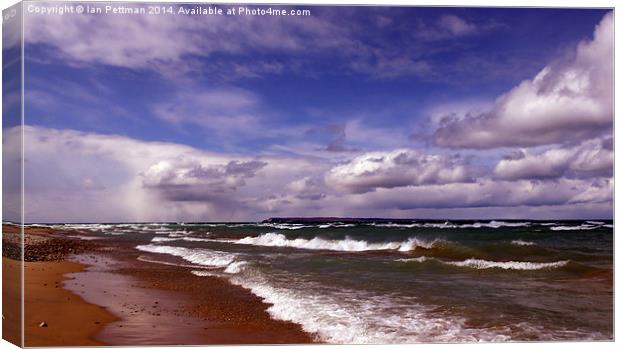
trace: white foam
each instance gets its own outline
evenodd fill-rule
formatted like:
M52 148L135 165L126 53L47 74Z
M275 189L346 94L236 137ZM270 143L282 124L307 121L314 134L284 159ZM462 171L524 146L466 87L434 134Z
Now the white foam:
M561 231L580 230L590 230L599 228L599 226L595 226L586 224L581 224L583 225L575 226L555 226L549 228L552 230L557 231Z
M342 240L328 240L317 237L310 239L296 238L298 239L288 239L285 235L277 233L262 234L257 237L246 237L236 241L224 240L218 240L225 242L233 242L237 244L277 247L290 247L303 249L320 250L345 251L358 252L362 251L385 250L412 251L418 247L427 248L432 248L434 244L441 240L436 240L429 242L420 240L416 238L411 238L405 241L399 242L390 242L372 243L362 240L355 240L348 237Z
M200 242L204 242L213 241L212 239L202 238L190 237L184 236L186 237L155 237L150 241L153 242L162 242L179 241Z
M201 277L209 276L213 276L217 277L221 275L220 274L213 272L202 270L193 270L190 272L194 275Z
M170 231L168 234L169 237L181 237L186 236L192 233L189 231Z
M148 256L141 255L136 258L136 260L145 262L150 263L166 265L173 266L191 268L212 269L210 270L217 269L221 269L217 267L204 266L192 264L186 264L174 263L163 261L153 259L146 257Z
M60 229L82 230L99 231L110 228L110 225L100 224L66 224L62 225L58 225L52 226L53 228Z
M101 237L91 236L77 235L67 235L68 238L74 238L82 240L97 240L104 239Z
M372 224L372 225L377 227L400 228L412 228L416 227L435 228L445 229L468 228L490 228L513 227L526 227L531 224L528 222L513 222L495 221L491 221L487 223L477 222L469 224L463 224L457 225L447 221L443 223L430 223L430 222L422 224L417 223L405 224L388 223Z
M436 260L436 259L432 257L420 256L422 257L408 258L402 258L396 259L396 261L403 262L418 262L422 263L427 261L430 260Z
M493 228L495 229L503 227L526 227L531 224L528 222L513 222L495 221L491 221L487 223L482 223L478 222L471 224L463 224L458 227L460 228Z
M426 223L423 225L421 226L425 227L430 228L451 229L457 228L460 226L451 223L448 221L447 221L443 223Z
M322 224L318 225L318 228L322 229L333 228L341 228L354 227L357 225L353 224L335 223L329 223L327 224Z
M306 228L312 228L313 226L308 225L294 224L290 224L264 223L259 223L261 224L257 224L257 226L262 227L268 227L281 230L296 230Z
M372 226L378 227L397 228L408 228L421 227L421 225L416 223L407 224L387 223L373 223Z
M525 262L518 261L498 262L472 258L463 261L449 262L441 262L443 263L461 267L466 267L478 269L489 269L493 268L519 270L536 270L557 268L565 266L568 264L569 260L545 263Z
M536 244L533 242L521 240L514 240L510 243L514 245L525 246L532 246Z
M181 247L158 245L148 244L150 245L141 245L134 247L141 251L155 253L167 254L179 257L189 262L200 265L218 267L226 267L235 261L235 255L233 254L210 250L202 249L192 249Z
M446 261L430 257L421 256L423 257L411 258L404 258L396 259L396 261L403 262L412 262L423 263L428 261L432 261L448 265L478 269L491 269L493 268L509 270L537 270L559 268L567 265L569 260L545 263L525 262L519 261L497 262L478 259L473 258L461 261Z
M503 341L511 339L507 334L484 329L468 328L465 324L465 319L454 316L439 316L429 313L431 308L420 304L411 298L401 298L343 289L334 290L308 281L299 283L289 282L277 287L259 275L250 276L241 274L230 278L231 282L248 289L271 305L267 310L273 318L300 324L306 332L315 334L319 340L330 343L347 344L373 344L431 342L488 341Z
M227 266L224 270L225 273L234 274L241 272L244 266L247 265L247 262L243 261L235 261L237 262L233 262Z

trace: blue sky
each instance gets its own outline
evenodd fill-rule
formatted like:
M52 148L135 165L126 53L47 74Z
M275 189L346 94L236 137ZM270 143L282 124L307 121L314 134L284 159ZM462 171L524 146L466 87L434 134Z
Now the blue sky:
M422 123L434 106L461 101L491 101L520 81L532 76L550 61L592 34L592 29L604 14L603 10L411 8L335 8L311 8L314 17L330 21L347 11L345 24L359 29L342 40L359 40L361 45L367 45L385 52L395 51L395 59L412 56L429 66L428 71L402 74L398 68L384 78L381 66L372 66L377 57L363 58L369 67L361 72L351 68L352 58L348 55L341 55L330 48L313 52L291 52L285 49L253 48L237 53L216 53L191 58L198 67L180 76L164 76L146 67L135 69L105 65L74 66L61 59L41 62L42 57L53 56L49 45L40 44L27 46L27 89L52 95L56 103L52 109L27 99L27 123L35 125L66 128L103 133L123 134L143 140L167 140L211 149L222 145L208 143L204 133L197 133L193 127L184 125L177 129L171 129L169 124L154 115L153 106L165 101L179 91L220 88L239 88L255 94L265 123L280 126L308 123L326 125L343 122L360 114L371 127L386 128L404 123ZM421 26L427 31L444 30L437 24L443 16L455 16L477 28L466 34L438 34L437 38L415 38ZM227 73L232 63L255 68L257 59L279 67L277 72L246 77L238 73ZM255 151L257 145L263 147L279 140L269 138L247 144L243 140L233 140L239 148ZM381 30L372 25L373 17L386 18L394 22L388 29ZM222 69L201 68L222 64ZM272 22L280 19L265 18L264 22Z
M554 218L611 217L611 163L609 146L613 116L606 91L614 88L606 70L612 64L606 32L614 19L606 10L533 9L338 7L310 7L309 17L144 17L71 15L59 16L27 15L25 34L25 119L33 138L48 140L32 142L32 162L57 173L58 182L31 191L41 198L41 207L33 207L32 220L252 220L278 215L322 215L451 218L503 217L508 218ZM46 209L69 188L74 191L66 207L78 213L71 217ZM532 197L510 200L494 199L511 188L528 187ZM65 156L54 161L35 152L50 145ZM446 189L445 200L409 201L408 196L441 195ZM128 143L141 151L133 158L113 143ZM576 116L560 108L573 102L583 107ZM149 209L145 201L158 200L166 210ZM566 195L552 199L545 193L566 189ZM546 158L550 168L532 166ZM480 194L471 185L492 188ZM165 147L164 155L152 154L157 147ZM98 205L79 205L97 197Z

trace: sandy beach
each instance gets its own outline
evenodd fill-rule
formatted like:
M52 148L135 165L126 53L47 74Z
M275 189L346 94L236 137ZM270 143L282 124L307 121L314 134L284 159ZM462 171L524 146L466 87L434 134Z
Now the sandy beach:
M196 278L185 269L175 266L149 263L137 260L138 254L127 246L107 246L102 242L76 239L75 234L45 229L34 228L26 230L25 295L25 346L72 346L159 344L232 344L255 343L310 343L314 337L302 331L300 325L271 319L266 311L268 305L247 290L217 278ZM13 240L18 236L16 227L3 225L3 237L6 247L3 253L3 272L5 285L19 285L19 261L15 260L15 250L11 251ZM5 307L4 338L18 344L19 338L18 322L10 320L19 319L19 307ZM19 287L4 287L4 299L14 302L19 298Z

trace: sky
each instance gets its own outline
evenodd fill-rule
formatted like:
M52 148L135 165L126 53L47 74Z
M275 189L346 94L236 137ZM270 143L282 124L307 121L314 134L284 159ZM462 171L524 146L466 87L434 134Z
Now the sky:
M24 29L25 75L24 114L26 221L34 222L209 221L253 221L282 216L308 217L319 216L463 219L563 219L612 218L613 197L613 12L601 9L553 9L296 6L310 11L310 16L258 16L40 15L26 13ZM3 136L6 164L16 160L20 134L18 126L5 122ZM7 56L20 40L5 35L3 53Z

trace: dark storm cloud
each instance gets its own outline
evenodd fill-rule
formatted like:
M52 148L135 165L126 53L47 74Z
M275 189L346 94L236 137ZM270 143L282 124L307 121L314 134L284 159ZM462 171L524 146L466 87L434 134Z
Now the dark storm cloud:
M143 184L146 188L156 191L168 200L175 201L181 201L228 202L233 201L231 194L241 187L246 185L246 180L255 176L258 171L268 165L266 161L253 160L245 162L234 160L224 165L207 165L195 164L189 165L181 163L171 166L153 167L143 174Z

